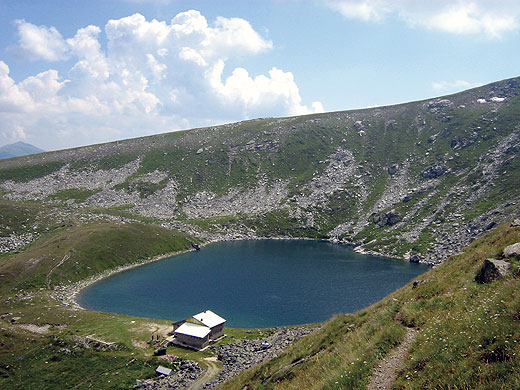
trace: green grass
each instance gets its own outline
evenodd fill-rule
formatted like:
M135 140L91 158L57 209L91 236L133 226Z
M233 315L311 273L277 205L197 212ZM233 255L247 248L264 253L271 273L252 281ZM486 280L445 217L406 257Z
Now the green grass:
M32 202L26 202L22 203L0 200L0 237L7 237L13 234L17 235L30 233L36 235L43 234L61 227L62 223L56 220L54 211L52 208ZM8 256L8 254L1 254L0 257L4 256Z
M83 171L86 165L93 169L98 170L108 170L120 168L125 165L137 159L137 155L131 154L115 154L104 157L92 160L93 159L85 159L73 161L70 165L70 169L74 171Z
M129 218L135 220L144 224L159 224L163 221L159 218L143 216L133 211L135 206L126 204L125 205L115 206L110 207L106 208L92 208L88 210L94 214L105 215L110 215L125 218Z
M65 165L64 163L60 162L50 162L34 165L29 165L17 167L12 168L2 169L1 174L2 180L10 180L16 182L25 182L45 176L57 171Z
M13 299L7 303L6 309L21 317L21 326L28 324L40 326L50 325L48 332L41 335L27 331L18 326L9 325L6 319L0 321L2 329L0 333L0 362L0 386L4 389L18 388L31 389L79 388L114 389L127 389L132 387L137 379L154 378L156 366L168 364L152 356L155 347L147 343L152 335L165 333L171 326L172 322L112 314L73 310L58 304L43 294L31 299L30 301ZM114 350L99 350L78 345L78 340L84 339L87 335L109 342L114 342L118 347ZM168 352L181 358L199 360L209 354L175 348L168 348Z
M72 226L66 229L57 230L41 239L34 245L22 253L0 259L0 273L4 275L4 281L0 287L0 292L7 293L13 289L22 290L32 290L54 286L61 283L68 283L84 279L94 274L123 265L130 264L140 260L164 254L185 250L191 248L191 242L197 241L183 233L171 231L157 226L137 223L120 224L108 222L101 222L84 225Z
M201 219L187 219L186 222L199 227L206 231L213 231L228 227L233 226L245 219L245 217L241 216L223 216L221 217L216 217Z
M58 200L63 201L72 200L78 203L81 203L91 196L101 191L101 189L96 189L74 188L63 190L58 191L54 194L49 196L48 199Z
M312 227L301 226L299 220L289 216L288 210L278 210L260 216L250 217L244 220L244 225L251 228L254 228L259 236L264 237L295 237L318 238L325 238L324 232Z
M0 223L0 236L7 236L12 232L21 232L30 229L37 221L40 207L34 206L21 205L5 202L0 202L0 215L2 215L2 219Z
M134 192L138 192L141 199L142 198L146 198L151 195L152 195L158 191L163 189L167 183L167 179L165 179L157 183L141 181L126 181L118 185L114 186L114 189L117 190L124 189L129 193Z

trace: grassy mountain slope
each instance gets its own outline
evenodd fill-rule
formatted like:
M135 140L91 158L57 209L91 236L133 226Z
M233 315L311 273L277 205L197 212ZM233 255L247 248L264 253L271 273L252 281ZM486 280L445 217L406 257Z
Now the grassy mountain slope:
M13 202L35 200L49 206L89 209L119 210L123 216L149 218L169 224L184 224L185 229L194 234L203 226L209 226L211 234L197 233L202 239L229 236L302 236L333 239L360 245L362 249L399 257L416 255L422 261L437 263L512 214L520 197L519 181L520 113L520 79L510 79L442 98L379 108L276 119L268 118L215 127L159 135L0 161L0 196Z
M191 249L192 238L185 234L149 224L100 221L81 222L82 216L77 214L56 224L46 224L46 212L33 205L17 206L2 204L3 215L32 224L37 218L43 231L38 239L19 253L0 256L0 389L62 389L67 388L126 389L135 384L135 379L153 376L158 360L149 356L151 348L144 342L159 330L170 329L170 322L87 311L64 305L58 300L52 298L55 287L69 284L120 266L130 265L152 257ZM115 343L113 348L104 349L88 342L87 336ZM192 353L187 352L184 356L193 358Z
M221 386L226 389L360 389L367 387L373 372L390 350L403 340L407 327L414 327L419 332L403 369L394 385L395 389L507 389L520 388L520 261L518 257L511 260L512 270L507 278L488 284L479 284L473 281L485 258L501 256L504 247L520 241L520 227L512 228L507 224L496 229L486 237L476 241L460 255L453 257L420 277L421 282L415 289L411 283L370 307L355 314L339 315L324 324L321 330L291 346L279 357L255 367Z
M67 224L59 225L51 234L46 234L25 250L15 255L0 257L0 271L2 278L0 293L8 293L16 290L35 290L41 288L51 289L58 285L67 284L80 281L95 274L156 256L191 249L191 242L198 242L184 233L176 232L150 224L108 222L94 222L81 224L71 219Z

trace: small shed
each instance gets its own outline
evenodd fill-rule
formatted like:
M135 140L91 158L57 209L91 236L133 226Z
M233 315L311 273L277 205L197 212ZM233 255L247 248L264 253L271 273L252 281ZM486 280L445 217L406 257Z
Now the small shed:
M156 373L161 375L170 376L172 371L173 370L166 367L160 366L158 366L157 370L156 368Z

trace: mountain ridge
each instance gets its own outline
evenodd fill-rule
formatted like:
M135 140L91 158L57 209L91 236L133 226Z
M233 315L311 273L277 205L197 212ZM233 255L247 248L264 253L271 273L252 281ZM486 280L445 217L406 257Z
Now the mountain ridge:
M447 96L390 106L283 118L266 118L95 145L0 161L1 197L11 201L35 200L50 205L82 210L98 209L127 218L152 218L155 222L183 230L207 240L256 237L301 237L327 239L356 245L358 250L436 264L515 212L520 193L513 184L519 180L520 163L516 152L520 146L520 78L513 78Z
M424 103L439 99L443 99L457 96L458 97L468 94L473 94L479 91L479 95L483 93L489 93L485 90L491 89L495 86L501 86L509 83L511 88L517 88L520 84L520 76L518 76L471 88L463 91L441 96L394 104L371 107L332 111L323 113L315 113L296 116L279 117L276 118L272 117L248 119L240 121L219 125L215 125L175 131L125 139L105 142L97 144L86 145L50 151L41 151L46 153L43 160L49 160L55 155L66 154L67 152L76 153L83 151L84 149L109 147L110 146L117 146L123 143L131 143L134 141L144 141L158 137L189 132L203 131L211 129L220 128L231 127L264 120L281 120L297 118L309 118L335 114L350 113L354 114L374 110L381 110L398 108L412 104ZM36 163L37 160L28 159L27 163ZM6 167L10 165L7 161L3 161ZM18 163L13 162L15 166Z

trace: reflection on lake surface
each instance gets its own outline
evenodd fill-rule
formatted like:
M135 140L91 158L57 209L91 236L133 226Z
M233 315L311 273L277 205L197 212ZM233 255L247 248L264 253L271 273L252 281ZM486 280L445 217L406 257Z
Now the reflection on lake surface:
M223 242L209 245L196 252L191 252L153 263L114 275L97 283L83 291L78 300L81 305L94 310L173 320L179 320L207 309L214 311L228 320L227 325L233 327L266 327L318 322L326 320L336 313L355 312L379 300L407 283L416 276L428 270L428 266L354 253L350 247L319 241L294 240L254 240Z

